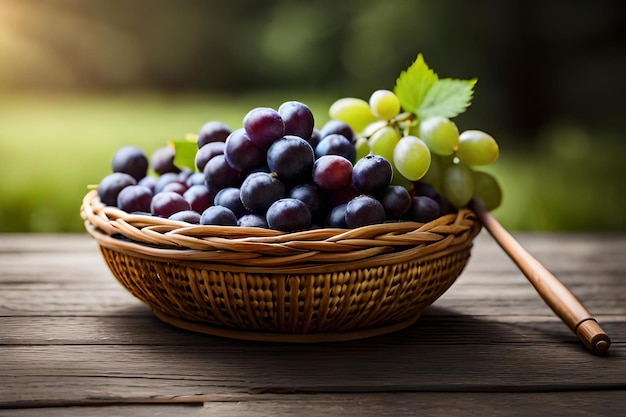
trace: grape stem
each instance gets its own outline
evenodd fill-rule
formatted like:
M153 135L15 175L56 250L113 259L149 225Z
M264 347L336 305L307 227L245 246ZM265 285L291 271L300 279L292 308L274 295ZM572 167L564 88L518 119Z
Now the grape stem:
M577 336L589 351L597 355L603 355L607 353L611 343L610 338L571 291L555 276L521 246L489 212L481 200L475 197L469 203L483 225L528 279L546 303Z

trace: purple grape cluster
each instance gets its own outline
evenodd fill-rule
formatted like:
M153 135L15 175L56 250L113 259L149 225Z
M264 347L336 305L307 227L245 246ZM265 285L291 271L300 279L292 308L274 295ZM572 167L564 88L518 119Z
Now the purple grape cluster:
M99 198L104 204L117 207L127 212L161 217L193 224L271 228L286 232L298 231L321 227L353 228L391 221L409 220L427 222L454 210L431 186L416 182L411 192L403 186L392 184L393 172L391 163L381 156L370 154L355 162L355 133L345 122L330 120L319 130L315 128L313 113L303 102L287 101L276 110L266 107L254 108L243 117L242 127L234 130L220 121L210 121L203 125L198 134L194 170L176 167L174 148L167 146L158 149L148 158L138 147L126 146L116 151L112 160L112 173L103 178L98 187ZM156 175L148 175L150 166Z

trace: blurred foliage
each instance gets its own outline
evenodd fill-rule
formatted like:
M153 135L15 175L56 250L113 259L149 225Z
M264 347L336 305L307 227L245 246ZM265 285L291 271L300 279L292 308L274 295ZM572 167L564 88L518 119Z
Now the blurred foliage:
M428 64L444 77L479 78L471 110L457 119L460 128L479 128L490 132L502 145L502 158L493 168L504 183L505 203L495 214L510 228L532 230L626 229L621 213L626 207L621 185L625 168L620 160L626 149L621 137L622 120L626 110L626 2L615 0L580 2L525 0L430 1L424 0L267 1L237 0L226 2L214 0L0 0L0 176L0 231L81 231L77 209L86 184L97 182L108 170L111 155L117 147L133 142L149 152L167 140L195 130L207 119L220 119L237 126L248 109L260 105L277 105L285 99L298 99L311 105L321 121L333 100L342 96L366 97L376 88L392 88L396 77L422 52Z

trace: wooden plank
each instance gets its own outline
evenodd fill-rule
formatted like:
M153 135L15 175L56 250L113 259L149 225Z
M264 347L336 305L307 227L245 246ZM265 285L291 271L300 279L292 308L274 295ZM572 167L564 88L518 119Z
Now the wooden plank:
M414 416L448 417L452 415L468 415L486 417L522 417L533 416L540 412L542 416L569 415L580 417L617 416L623 413L623 391L595 391L582 393L577 392L563 393L499 393L495 395L488 393L389 393L369 394L251 395L197 396L188 400L205 402L158 404L148 402L141 404L104 404L80 406L61 406L50 408L0 409L0 415L8 417L35 417L43 415L50 417L80 417L84 416L101 417L151 417L170 416L193 417L215 416L226 417L281 417L293 416L310 417L343 416L347 417ZM172 401L184 402L186 398L172 398Z
M444 344L420 343L419 333L401 332L390 336L337 344L315 345L296 345L242 342L208 337L205 345L67 345L7 346L2 349L3 360L0 364L0 406L43 406L63 401L71 401L158 398L194 394L324 392L462 391L491 392L619 389L626 387L626 345L617 343L608 357L596 357L589 354L578 342L562 343L558 337L546 336L545 341L514 343L501 339L468 342L462 339Z

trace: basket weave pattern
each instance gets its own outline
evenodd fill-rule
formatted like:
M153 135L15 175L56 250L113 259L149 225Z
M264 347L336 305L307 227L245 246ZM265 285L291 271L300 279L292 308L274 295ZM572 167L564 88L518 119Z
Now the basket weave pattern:
M141 215L131 215L112 207L103 206L93 190L85 196L81 209L86 229L98 242L104 259L114 276L130 293L150 306L159 318L174 325L196 331L247 339L285 341L321 341L344 340L380 334L406 327L418 319L422 311L443 294L454 282L467 263L473 239L481 229L472 211L464 209L426 224L406 222L389 223L353 229L320 229L294 233L285 233L269 229L214 226L198 226Z

